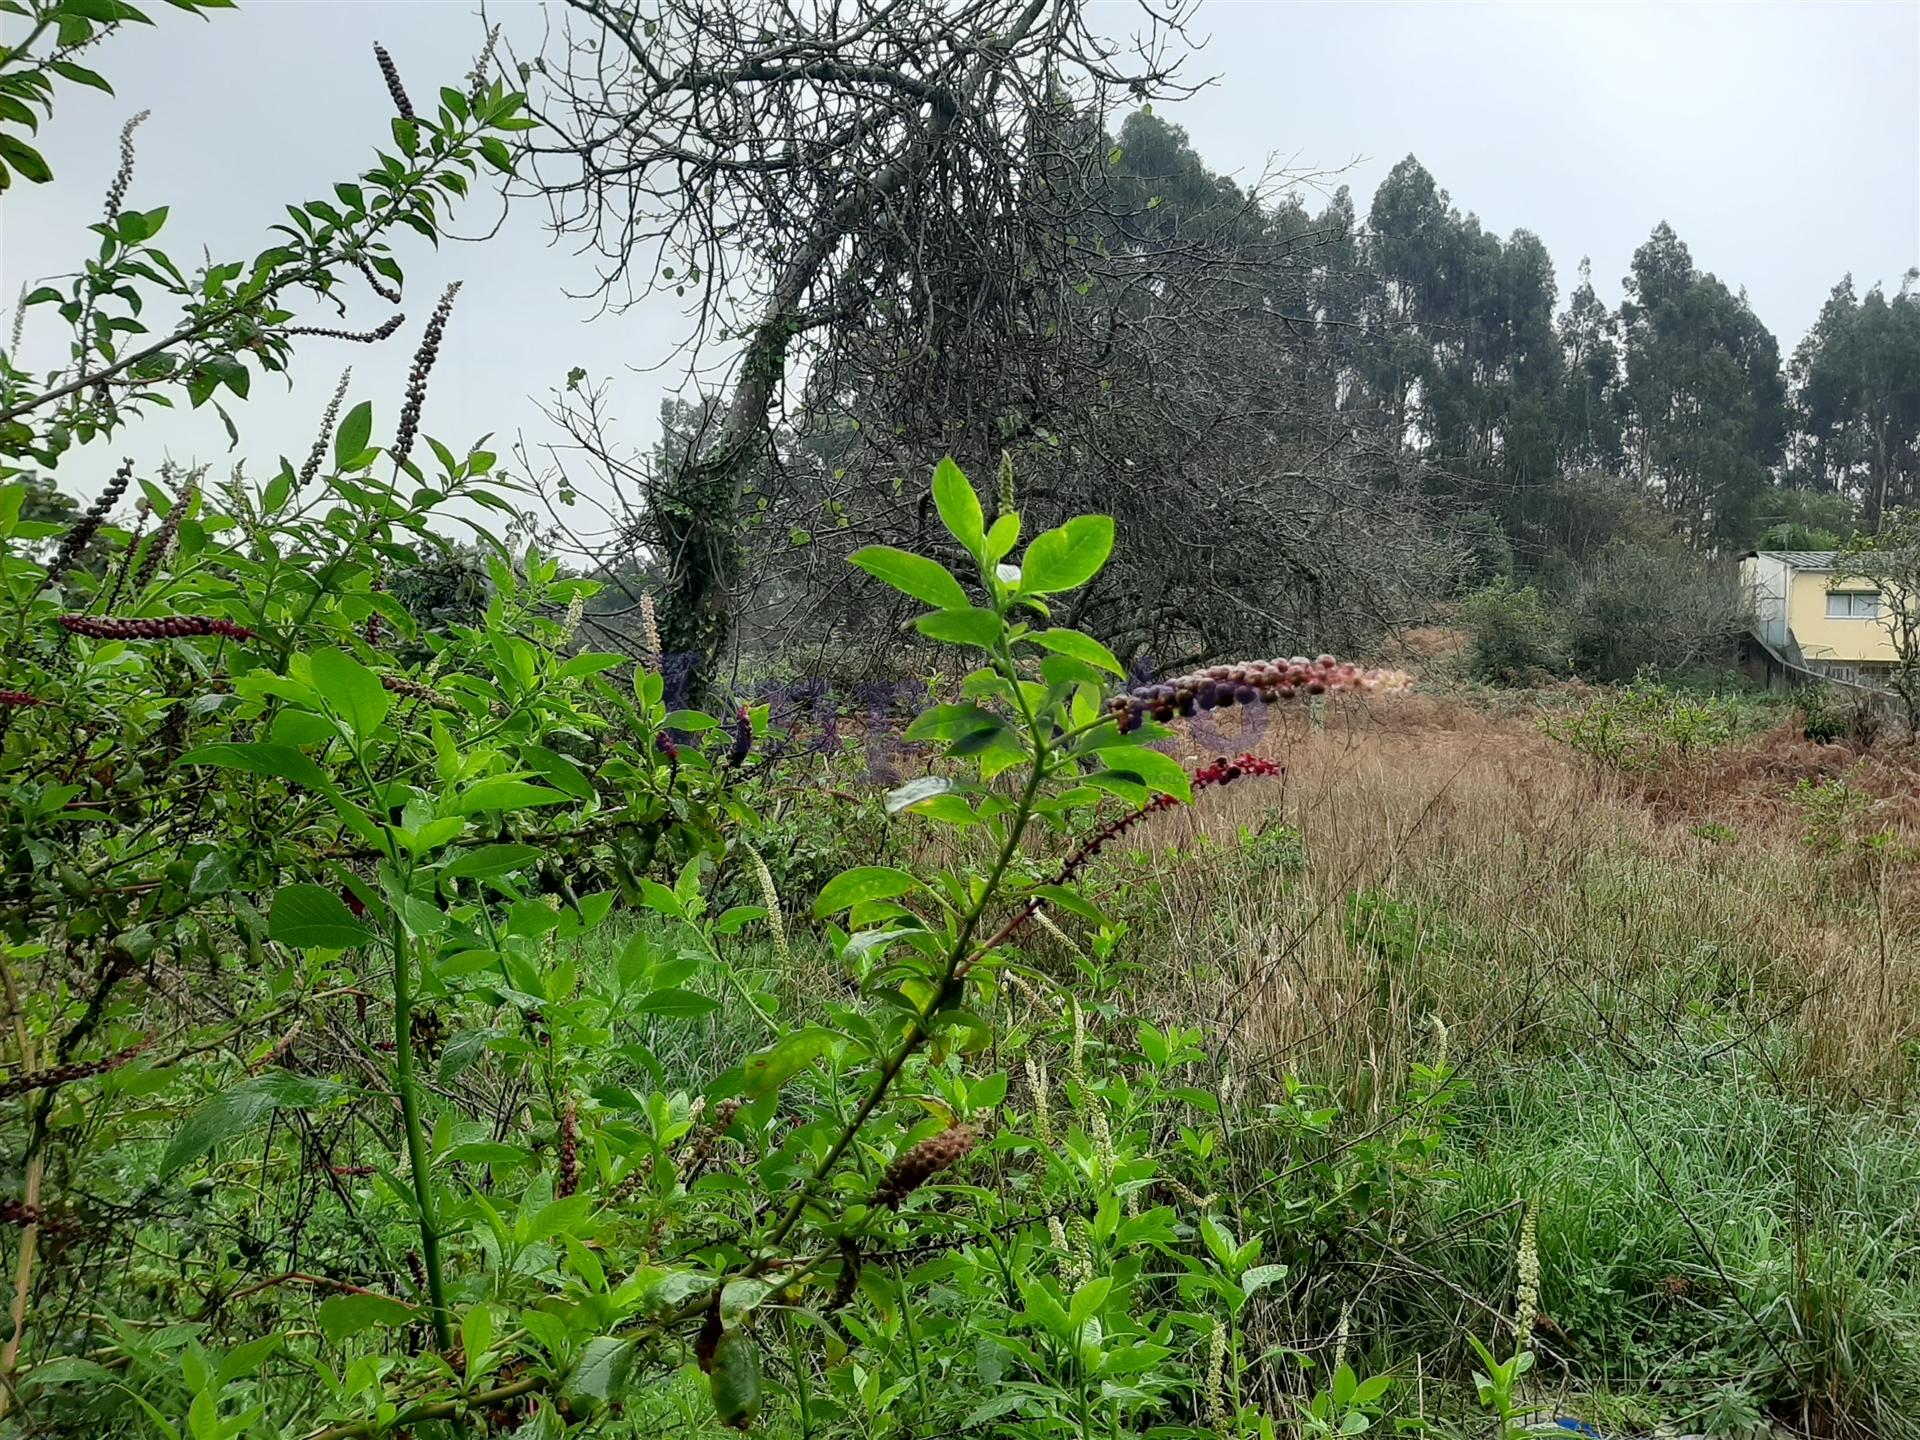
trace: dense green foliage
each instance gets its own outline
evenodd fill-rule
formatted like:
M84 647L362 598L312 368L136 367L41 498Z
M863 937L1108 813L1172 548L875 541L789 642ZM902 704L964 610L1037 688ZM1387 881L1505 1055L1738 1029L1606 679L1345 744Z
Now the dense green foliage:
M1799 778L1786 860L1717 819L1671 834L1644 818L1629 787L1689 776L1778 717L1755 704L1637 677L1455 758L1372 727L1332 656L1223 666L1148 688L1127 667L1165 644L1371 633L1344 610L1464 599L1472 669L1505 683L1686 669L1739 629L1740 603L1701 555L1759 526L1880 525L1849 564L1898 563L1912 527L1912 417L1900 386L1912 299L1835 300L1784 382L1772 337L1663 225L1637 255L1618 316L1584 284L1557 318L1551 261L1533 236L1489 236L1409 160L1359 223L1344 193L1317 217L1210 175L1179 131L1142 110L1114 136L1051 99L1034 126L1081 159L1067 287L1021 424L955 402L1045 325L899 363L883 328L846 392L911 397L885 443L920 448L940 427L1007 458L989 488L948 458L879 480L853 420L789 429L743 474L702 448L715 405L669 406L628 553L585 574L558 559L485 441L457 451L421 429L457 285L426 321L392 430L341 381L309 455L230 482L125 459L84 506L54 485L155 405L233 403L311 338L385 339L303 323L292 304L400 288L399 230L436 242L473 178L516 171L529 102L488 73L494 36L472 78L418 115L383 49L395 145L253 256L183 271L157 245L167 208L126 209L132 142L77 272L23 298L67 322L67 359L45 372L0 355L0 1219L13 1263L0 1319L0 1433L166 1440L769 1433L784 1436L1235 1437L1520 1433L1544 1406L1738 1436L1767 1416L1825 1435L1889 1435L1920 1400L1910 977L1912 843L1894 807L1854 774ZM882 787L852 740L750 699L682 704L671 663L734 641L733 590L800 607L802 566L755 573L752 540L818 558L793 494L825 533L868 540L914 516L912 545L860 544L831 568L835 612L905 622L883 658L919 683ZM1259 613L1166 536L1223 529L1198 477L1292 465L1331 425L1356 457L1328 488L1364 514L1236 508L1227 541L1288 560ZM1156 303L1114 277L1147 255L1219 299L1182 339L1219 408L1187 458L1114 494L1113 514L1075 512L1103 464L1168 457L1155 355ZM148 18L123 0L29 0L32 35L0 60L0 122L25 127L101 32ZM1405 528L1409 566L1368 587L1374 541ZM667 636L602 648L657 593ZM5 130L0 174L44 181L36 150ZM1089 322L1103 310L1142 322L1123 344Z

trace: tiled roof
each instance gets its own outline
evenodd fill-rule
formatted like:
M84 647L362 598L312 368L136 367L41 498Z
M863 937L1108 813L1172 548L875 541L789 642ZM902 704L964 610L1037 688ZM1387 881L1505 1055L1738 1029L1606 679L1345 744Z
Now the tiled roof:
M1819 570L1833 570L1838 551L1766 551L1754 552L1757 556L1781 561L1796 569Z

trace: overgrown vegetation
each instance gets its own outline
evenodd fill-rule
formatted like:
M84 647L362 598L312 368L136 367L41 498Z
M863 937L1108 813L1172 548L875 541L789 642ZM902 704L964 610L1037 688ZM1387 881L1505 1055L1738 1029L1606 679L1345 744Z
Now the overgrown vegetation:
M1322 271L1282 274L1310 222L1209 177L1174 131L1141 114L1110 140L1096 98L1126 84L1077 32L990 1L780 42L690 0L651 19L580 5L638 71L700 48L715 70L673 66L616 139L599 129L564 197L651 213L689 284L730 268L753 299L732 403L675 411L613 558L591 553L500 456L431 437L428 393L460 287L437 298L394 417L339 382L309 453L250 481L96 456L154 404L233 404L313 341L387 338L303 321L294 300L399 299L401 229L434 239L478 176L520 174L545 141L516 88L538 72L588 121L608 102L599 60L507 71L492 34L472 75L419 111L384 49L393 146L254 257L182 272L159 246L166 207L130 211L131 125L92 259L23 299L71 332L59 367L0 359L0 1224L13 1242L0 1331L0 1424L7 1434L253 1440L765 1433L801 1437L1518 1435L1565 1416L1604 1434L1896 1436L1920 1407L1920 1046L1920 775L1824 698L1799 707L1693 680L1744 620L1723 573L1691 553L1755 519L1786 424L1772 337L1662 229L1640 256L1618 325L1584 285L1555 333L1545 252L1483 234L1409 161ZM1178 383L1300 405L1283 431L1222 421L1164 475L1154 284L1213 303L1181 344L1281 345L1276 294L1392 347L1300 351L1276 381L1234 349ZM1473 674L1514 688L1561 680L1528 717L1405 692L1409 676L1317 654L1225 659L1224 639L1355 638L1458 599ZM760 676L816 677L742 595L759 587L844 640L859 616L906 620L914 640L832 665L909 676L904 689L727 693L713 660L747 642ZM1897 425L1896 396L1841 387L1819 349L1802 351L1818 473L1860 490L1895 555L1907 452L1858 450L1862 424ZM45 0L0 92L44 109L54 80L106 85L71 56L145 12L120 0ZM826 161L763 144L828 114L838 158L885 181L769 228L759 271L736 255L733 222ZM1345 392L1349 458L1217 508L1189 479L1295 462ZM1031 273L1067 283L1042 301L968 289L1070 220L1087 231ZM1445 272L1498 276L1523 311L1493 354ZM700 156L707 193L638 202L614 175ZM782 367L818 329L807 422L768 428ZM892 291L929 296L932 346L897 369ZM950 457L882 482L877 466L934 453L951 412L960 448L999 457L983 486ZM1658 502L1564 472L1627 457L1659 475ZM1874 294L1851 344L1893 348L1911 303ZM1030 215L996 187L1037 156L1056 169ZM1658 395L1733 395L1697 425L1664 425ZM1169 561L1203 518L1233 574ZM605 393L575 380L562 416L594 436ZM1016 358L1058 382L1001 411ZM1103 513L1074 513L1127 459L1140 465ZM43 476L93 466L85 505ZM39 152L15 139L0 156L30 182ZM1837 299L1818 338L1854 335Z

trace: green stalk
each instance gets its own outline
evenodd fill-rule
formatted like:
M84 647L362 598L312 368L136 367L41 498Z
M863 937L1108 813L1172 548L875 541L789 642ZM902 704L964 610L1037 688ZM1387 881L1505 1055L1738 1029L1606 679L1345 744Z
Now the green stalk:
M911 1056L927 1038L926 1024L946 1004L971 954L972 941L984 912L997 896L1005 873L1033 816L1033 808L1046 775L1051 745L1018 684L1018 669L1006 640L1001 640L997 654L1002 670L1011 680L1033 744L1034 761L1007 829L1005 840L978 898L965 915L949 954L942 981L916 1021L909 1023L901 1042L882 1067L864 1100L761 1243L763 1251L781 1243L800 1219L817 1188L833 1170L890 1089Z
M411 962L404 936L396 916L394 936L395 1080L401 1104L421 1236L423 1261L427 1276L433 1323L438 1344L443 1351L452 1347L452 1329L447 1301L437 1213L430 1181L430 1153L421 1117L418 1089L413 1067Z

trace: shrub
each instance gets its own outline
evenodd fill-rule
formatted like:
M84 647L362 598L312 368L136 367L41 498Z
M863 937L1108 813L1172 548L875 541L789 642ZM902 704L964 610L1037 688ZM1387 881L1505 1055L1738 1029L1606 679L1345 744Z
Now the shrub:
M1683 553L1625 544L1611 546L1581 569L1568 594L1565 608L1570 659L1577 672L1588 679L1621 682L1647 668L1670 673L1729 657L1750 623L1750 608L1731 564Z
M1850 742L1862 748L1871 748L1879 738L1883 723L1883 714L1868 697L1832 684L1807 685L1794 693L1793 706L1805 738L1823 744Z
M918 624L975 664L961 700L924 709L905 736L943 751L941 770L895 790L887 814L961 836L946 867L862 864L827 878L810 904L853 986L788 1007L791 830L761 817L770 790L811 788L807 772L747 766L763 721L668 709L661 674L572 644L591 583L489 542L484 615L429 632L373 581L380 562L432 567L450 558L408 464L365 442L372 415L356 407L324 473L296 497L287 475L213 499L184 484L162 516L151 577L117 591L137 537L103 530L109 565L54 578L22 548L47 537L15 520L24 485L0 490L11 655L5 744L6 984L31 987L6 1098L25 1102L13 1135L30 1182L3 1215L26 1230L35 1321L16 1383L39 1421L70 1434L178 1433L180 1416L254 1413L275 1431L356 1440L478 1413L554 1435L622 1413L620 1434L749 1422L765 1407L838 1414L852 1433L979 1424L981 1369L999 1386L988 1418L1079 1414L1115 1434L1206 1418L1250 1434L1260 1357L1241 1315L1287 1272L1210 1197L1218 1137L1182 1095L1201 1033L1097 1015L1020 959L1023 928L1048 907L1092 924L1098 964L1117 931L1076 885L1089 861L1132 826L1210 789L1278 774L1258 755L1185 767L1155 749L1163 686L1114 697L1121 665L1091 636L1025 619L1094 579L1114 542L1110 519L1086 516L1034 537L1013 567L1017 518L986 529L971 485L945 461L933 495L970 572L878 546L853 557L866 572L930 606ZM1388 1387L1340 1366L1308 1408L1339 1433L1355 1433ZM490 455L476 450L431 478L446 504L496 501ZM1290 661L1219 667L1233 703L1278 704ZM67 1262L71 1241L136 1258L138 1287L97 1308L100 1265ZM1288 696L1377 681L1324 657ZM752 873L747 904L714 904L716 868ZM114 1385L93 1359L107 1332L131 1360ZM36 1321L74 1303L108 1317L65 1330ZM1041 1079L1010 1107L1008 1062ZM339 1387L289 1379L338 1366L358 1378ZM1256 843L1265 859L1298 847L1278 831ZM397 654L424 641L433 657L410 670ZM298 1205L260 1223L261 1195ZM689 1354L710 1374L697 1390L683 1382ZM939 1256L936 1286L906 1261ZM1372 1166L1412 1164L1367 1146Z
M1515 588L1502 582L1476 593L1461 604L1461 619L1470 636L1466 660L1470 673L1476 678L1504 685L1529 685L1567 673L1566 640L1561 622L1534 587Z
M1725 696L1692 694L1663 685L1643 675L1627 686L1604 693L1568 714L1547 716L1541 721L1544 732L1605 768L1623 771L1645 771L1685 758L1698 749L1726 743L1738 731L1740 716L1739 702Z

